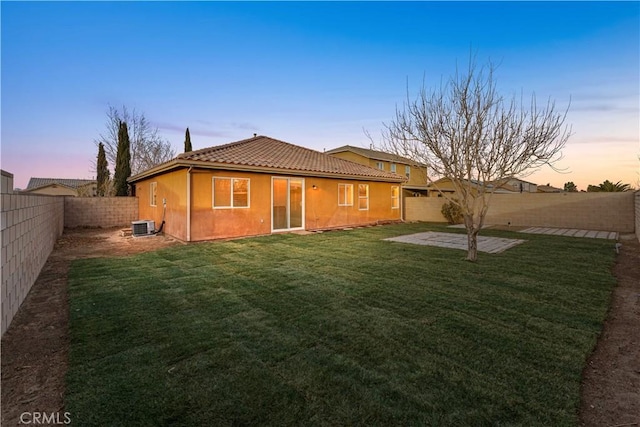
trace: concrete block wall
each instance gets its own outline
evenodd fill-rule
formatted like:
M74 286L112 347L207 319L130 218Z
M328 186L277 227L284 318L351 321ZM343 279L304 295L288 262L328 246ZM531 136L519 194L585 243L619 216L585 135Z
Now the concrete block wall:
M10 173L3 170L0 170L0 194L8 194L13 193L13 174Z
M484 223L495 225L530 226L585 229L633 233L636 228L638 206L634 207L634 192L621 192L619 193L552 193L493 194ZM419 197L405 199L405 219L411 221L422 221L445 222L440 210L446 199L439 197Z
M1 312L0 327L2 335L6 331L18 309L33 285L53 248L56 241L63 233L64 221L64 202L61 197L38 195L24 195L12 192L13 184L13 177L3 171L2 176L1 213L1 291L0 296Z
M448 202L444 197L406 197L404 200L404 220L409 221L444 222L447 221L441 212L442 205Z
M65 228L88 227L103 227L130 226L132 221L138 220L138 197L64 197L65 210L64 223Z

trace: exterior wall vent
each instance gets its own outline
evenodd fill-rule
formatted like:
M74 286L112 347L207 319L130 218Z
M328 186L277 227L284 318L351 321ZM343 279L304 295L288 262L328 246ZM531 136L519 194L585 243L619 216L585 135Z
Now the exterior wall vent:
M141 236L145 236L153 234L155 230L155 224L153 220L141 220L137 221L132 221L132 234L134 237Z

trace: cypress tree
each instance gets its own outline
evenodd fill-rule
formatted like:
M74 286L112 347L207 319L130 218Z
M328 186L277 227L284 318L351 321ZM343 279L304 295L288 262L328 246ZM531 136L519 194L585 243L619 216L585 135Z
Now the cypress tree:
M191 144L189 128L187 126L186 130L185 139L185 143L184 141L185 146L184 153L192 151L192 144Z
M97 190L98 196L102 197L106 195L107 187L109 179L110 173L108 169L108 165L103 144L99 143L98 147L97 166Z
M128 188L127 179L131 176L130 159L130 144L126 122L121 121L119 125L118 138L118 143L114 176L114 180L115 196L128 196Z

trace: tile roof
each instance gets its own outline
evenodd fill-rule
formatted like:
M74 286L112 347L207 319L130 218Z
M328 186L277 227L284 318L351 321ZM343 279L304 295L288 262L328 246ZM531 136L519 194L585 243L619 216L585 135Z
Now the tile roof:
M313 174L352 176L401 182L404 178L392 173L380 170L299 146L265 136L256 136L251 138L227 144L180 154L176 160L181 160L205 162L220 165L228 165L238 170L243 167L264 169L276 169L294 172L304 172L308 175Z
M548 185L538 185L537 188L538 192L544 192L557 193L564 192L564 190L563 189Z
M370 159L387 161L410 164L416 163L410 159L399 156L391 153L358 147L347 145L326 151L327 154L333 154L347 151L355 153Z
M83 179L76 179L54 178L43 178L31 177L28 184L26 190L30 190L46 186L53 184L61 185L67 187L76 189L82 186L95 183L97 182L95 180Z

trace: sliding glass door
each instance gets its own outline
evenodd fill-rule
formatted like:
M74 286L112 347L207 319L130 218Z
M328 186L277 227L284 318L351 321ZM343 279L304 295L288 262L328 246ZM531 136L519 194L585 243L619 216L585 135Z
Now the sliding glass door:
M304 179L300 178L288 178L272 177L272 230L276 231L304 229Z

